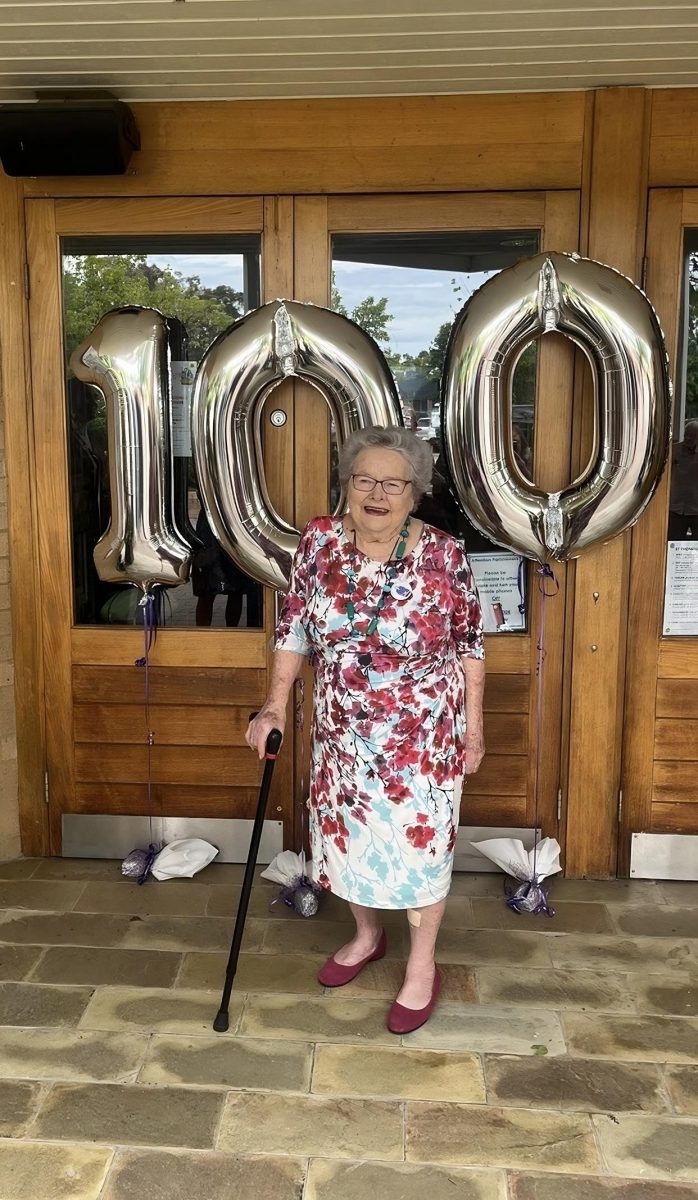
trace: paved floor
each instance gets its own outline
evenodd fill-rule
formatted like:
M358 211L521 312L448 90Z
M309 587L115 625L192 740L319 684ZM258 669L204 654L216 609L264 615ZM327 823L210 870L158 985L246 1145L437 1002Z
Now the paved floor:
M242 869L213 865L193 880L137 885L121 877L117 862L20 860L0 865L0 1169L0 1200L369 1200L694 1200L698 1197L698 884L559 881L554 887L555 919L510 914L495 876L457 875L439 946L446 986L443 1001L428 1026L400 1041L385 1030L386 1010L398 987L407 933L402 913L388 919L389 955L340 992L324 993L314 980L318 965L343 939L344 906L328 898L319 916L305 921L272 900L276 890L262 882L255 888L227 1036L212 1033Z

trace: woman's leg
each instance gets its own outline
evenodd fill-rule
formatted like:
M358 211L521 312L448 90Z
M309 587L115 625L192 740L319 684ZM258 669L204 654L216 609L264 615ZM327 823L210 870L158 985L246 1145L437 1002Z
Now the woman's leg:
M382 924L379 910L368 908L351 902L349 906L356 922L356 935L352 940L340 948L333 956L337 963L344 966L354 965L372 953L376 948L380 939L382 928Z
M409 909L407 914L410 932L410 949L403 986L396 998L397 1002L407 1008L418 1009L424 1008L430 1001L434 982L435 966L434 956L437 937L446 907L446 899L419 909Z

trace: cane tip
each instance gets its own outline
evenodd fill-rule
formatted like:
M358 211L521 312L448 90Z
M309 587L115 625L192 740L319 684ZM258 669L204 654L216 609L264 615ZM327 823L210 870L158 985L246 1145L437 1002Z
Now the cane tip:
M223 1009L220 1009L216 1016L213 1023L213 1028L215 1032L226 1032L229 1027L229 1015L227 1011Z

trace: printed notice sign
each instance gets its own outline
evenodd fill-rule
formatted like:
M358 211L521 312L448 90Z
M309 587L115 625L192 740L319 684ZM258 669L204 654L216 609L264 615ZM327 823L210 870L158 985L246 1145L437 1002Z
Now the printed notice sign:
M670 541L668 545L663 634L668 635L698 635L698 540L686 541Z
M172 441L172 452L175 457L191 457L191 402L195 372L198 365L196 361L184 361L180 360L171 362Z
M475 581L480 597L483 616L483 626L486 633L521 631L525 630L525 569L518 570L524 560L508 551L487 553L474 553L469 555Z

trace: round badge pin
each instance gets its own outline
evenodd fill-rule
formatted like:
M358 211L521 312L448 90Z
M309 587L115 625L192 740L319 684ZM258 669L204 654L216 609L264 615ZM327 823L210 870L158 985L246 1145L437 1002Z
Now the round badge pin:
M390 589L391 596L397 600L404 600L409 598L412 594L412 590L410 586L403 582L395 582Z

